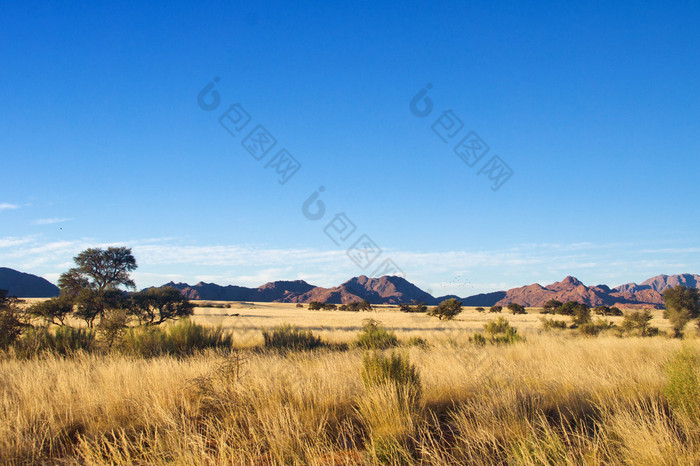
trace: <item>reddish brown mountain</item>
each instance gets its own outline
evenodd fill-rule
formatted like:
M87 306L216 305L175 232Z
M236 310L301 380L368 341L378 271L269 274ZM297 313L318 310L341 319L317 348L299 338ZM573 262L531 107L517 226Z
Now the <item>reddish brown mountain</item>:
M646 281L644 286L629 284L612 289L604 285L592 286L586 286L574 277L568 276L564 280L545 286L535 284L509 290L503 298L496 304L504 306L510 303L517 303L525 306L540 307L546 302L553 299L563 302L570 301L575 301L593 306L602 305L624 307L640 307L661 308L664 304L662 294L663 290L669 287L668 283L675 283L679 280L673 279L668 280L666 286L662 285L663 277L672 278L665 276L655 277ZM655 289L647 283L653 283L657 289Z
M385 276L378 278L370 278L363 275L351 279L337 287L329 288L317 287L295 298L291 302L307 302L314 301L334 303L346 303L366 300L373 304L392 304L409 303L415 300L431 304L435 303L435 298L401 277L393 276Z

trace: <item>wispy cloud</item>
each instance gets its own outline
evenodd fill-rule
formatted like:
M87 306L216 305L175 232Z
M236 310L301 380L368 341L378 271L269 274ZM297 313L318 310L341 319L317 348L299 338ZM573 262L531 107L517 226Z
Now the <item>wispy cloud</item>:
M19 206L15 204L5 203L0 203L0 211L7 210L15 210L20 208Z
M33 225L47 225L63 223L73 220L72 218L45 218L41 219L38 219L32 222Z

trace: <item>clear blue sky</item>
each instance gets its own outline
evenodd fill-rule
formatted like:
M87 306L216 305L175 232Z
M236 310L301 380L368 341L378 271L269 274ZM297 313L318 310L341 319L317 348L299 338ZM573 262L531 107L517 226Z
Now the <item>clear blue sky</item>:
M588 284L638 282L660 273L700 272L699 161L700 151L700 3L587 2L580 5L538 2L232 2L140 4L136 2L25 2L3 2L0 18L0 156L3 178L0 188L0 264L55 279L84 247L116 244L132 246L140 266L135 276L139 288L172 280L259 285L269 280L302 278L319 285L334 285L360 273L370 274L389 257L411 281L434 293L466 295L537 282L546 284L572 274ZM263 125L278 142L260 162L252 158L241 142L256 125ZM491 148L473 168L462 161L452 149L471 130ZM346 250L365 233L383 250L379 258L363 270L346 255ZM237 102L252 119L234 138L218 122L220 115ZM323 229L341 211L356 225L356 231L337 247ZM285 148L302 166L283 186L269 162ZM463 122L463 129L445 144L431 127L447 109ZM483 167L497 154L514 173L496 192ZM409 103L429 82L433 113L421 118L410 112ZM302 215L302 205L321 185L325 214L319 221ZM199 107L197 96L216 76L220 105L209 112Z

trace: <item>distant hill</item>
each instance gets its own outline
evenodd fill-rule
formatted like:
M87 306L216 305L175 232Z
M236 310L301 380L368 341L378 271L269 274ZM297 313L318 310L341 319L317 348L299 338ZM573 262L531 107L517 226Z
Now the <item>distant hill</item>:
M505 296L497 303L501 305L506 305L512 302L527 306L540 307L548 300L553 299L563 302L571 300L587 304L593 306L602 305L624 307L639 307L660 308L664 307L663 291L671 287L679 285L697 288L700 281L700 276L689 274L682 274L678 275L661 275L648 279L641 284L629 283L610 289L607 285L586 286L574 277L567 277L563 280L546 286L535 284L513 289L507 291Z
M639 285L631 283L612 288L605 285L587 286L574 277L569 276L559 282L544 286L537 283L504 291L485 293L462 298L453 295L434 297L403 278L395 276L384 276L376 279L363 276L355 277L335 287L325 288L312 285L302 280L270 282L257 288L251 288L232 285L225 286L201 282L195 285L171 282L167 284L178 289L190 299L234 301L281 302L303 303L313 301L341 304L356 301L366 300L373 304L397 304L418 301L433 306L446 299L457 298L466 306L482 306L486 307L516 303L531 307L541 307L547 300L554 299L564 302L571 300L587 304L591 306L604 305L630 308L643 307L658 308L663 307L663 290L679 284L696 287L700 281L700 275L683 274L670 276L662 275L648 279Z
M8 290L8 295L24 298L45 298L58 296L60 289L42 277L26 273L20 272L10 268L0 267L0 289Z

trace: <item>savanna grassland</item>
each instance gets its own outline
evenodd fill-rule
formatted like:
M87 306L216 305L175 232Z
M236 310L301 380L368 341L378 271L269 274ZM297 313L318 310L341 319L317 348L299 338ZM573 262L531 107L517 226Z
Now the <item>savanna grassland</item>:
M448 464L700 464L700 388L697 377L700 345L689 328L685 338L617 336L606 331L588 338L571 329L543 331L536 310L523 315L503 314L519 336L509 341L474 343L473 334L497 316L469 308L452 321L380 307L374 312L311 311L288 304L226 303L222 308L199 305L192 320L206 327L219 326L232 342L227 348L207 349L190 354L146 357L113 348L65 355L45 354L23 357L8 351L0 362L0 462L7 464L51 463L74 464ZM317 344L284 350L269 343L272 328L287 323L311 330ZM355 344L367 318L375 319L373 338L390 344L362 347ZM652 324L665 330L668 325L656 310Z

